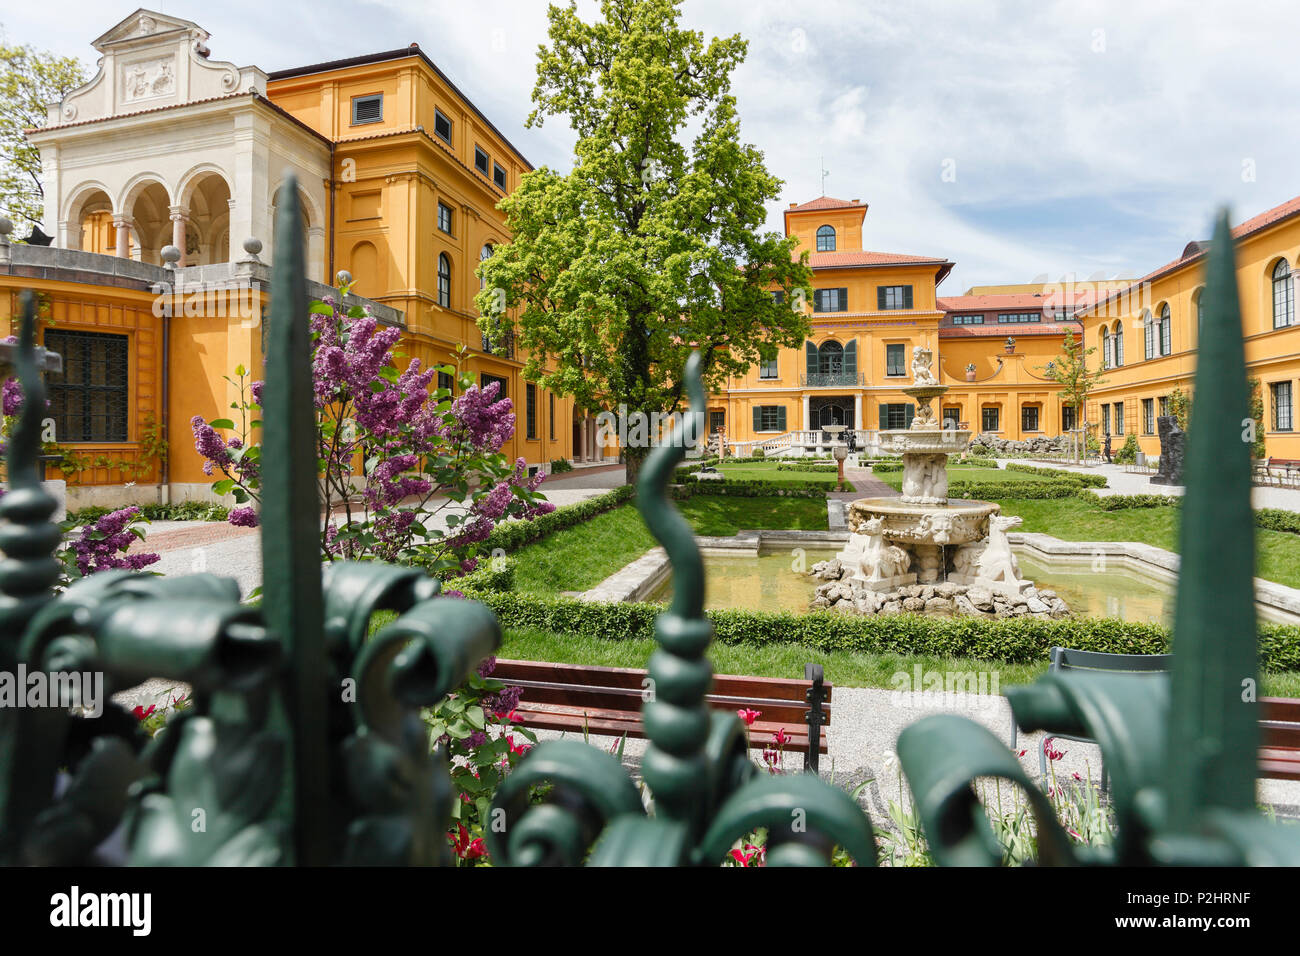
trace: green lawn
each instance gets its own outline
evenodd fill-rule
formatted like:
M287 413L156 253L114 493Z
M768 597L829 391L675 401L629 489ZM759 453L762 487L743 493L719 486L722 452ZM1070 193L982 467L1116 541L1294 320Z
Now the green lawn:
M628 503L522 549L515 554L515 590L526 593L547 594L586 590L656 545L634 506ZM827 530L827 502L821 499L698 495L675 503L699 535L730 536L742 530L775 529Z
M799 644L733 645L714 643L707 652L715 673L802 679L805 662L821 663L827 678L833 685L895 689L892 677L899 672L911 674L918 663L924 672L966 671L998 675L999 691L1016 684L1030 683L1047 670L1047 662L1029 665L959 658L818 651ZM575 635L563 635L530 628L507 628L498 657L588 665L644 668L656 644L651 640L611 640ZM1300 697L1300 673L1264 674L1262 681L1265 695Z
M1014 499L998 500L1004 514L1018 515L1025 519L1019 531L1048 533L1064 540L1081 541L1137 541L1176 552L1178 548L1178 524L1182 509L1171 507L1163 507L1106 511L1080 498L1038 500ZM1300 535L1256 528L1255 532L1257 552L1257 576L1291 587L1300 587Z
M822 472L787 470L783 471L779 470L775 461L763 461L745 460L739 464L723 463L717 466L719 470L726 478L736 480L760 480L780 484L792 484L813 483L832 490L837 480L837 473L833 471L828 473Z

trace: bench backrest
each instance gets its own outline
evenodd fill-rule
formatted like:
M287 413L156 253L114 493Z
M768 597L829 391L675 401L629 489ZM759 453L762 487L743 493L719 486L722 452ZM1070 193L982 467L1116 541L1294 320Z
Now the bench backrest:
M1049 667L1049 671L1082 670L1110 672L1151 673L1168 671L1173 656L1169 654L1142 655L1138 654L1122 654L1075 650L1057 646L1052 648Z
M648 687L647 670L498 659L491 677L523 688L523 697L530 703L563 705L579 703L596 709L618 711L639 711ZM708 702L713 709L736 711L743 708L761 711L763 721L802 723L809 706L805 697L813 681L715 674ZM823 724L830 724L832 685L823 681Z
M1259 700L1261 709L1260 725L1262 733L1261 746L1269 748L1290 749L1300 749L1300 699L1263 697Z

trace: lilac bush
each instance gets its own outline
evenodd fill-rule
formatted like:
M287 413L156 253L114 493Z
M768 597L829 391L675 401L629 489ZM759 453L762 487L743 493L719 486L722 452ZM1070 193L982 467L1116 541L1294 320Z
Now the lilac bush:
M440 575L458 575L473 569L476 551L499 520L528 519L554 509L537 490L544 476L527 477L524 459L510 462L499 451L516 429L512 402L499 397L495 382L484 390L453 366L426 367L417 359L398 369L400 329L383 325L365 309L338 306L348 287L311 307L312 365L318 459L318 492L321 509L321 548L324 559L377 560L417 563ZM240 367L229 381L239 389L239 400L232 404L240 419L191 420L196 445L208 474L222 476L211 486L218 495L232 494L238 505L228 520L241 526L255 526L260 498L260 445L254 438L261 414L262 384ZM449 389L431 387L439 371L456 376L461 394L453 399Z

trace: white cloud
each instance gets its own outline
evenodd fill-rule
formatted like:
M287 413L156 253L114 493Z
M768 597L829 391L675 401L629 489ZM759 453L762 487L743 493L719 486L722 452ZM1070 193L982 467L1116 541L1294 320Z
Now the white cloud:
M686 0L685 22L709 36L739 32L749 41L749 56L734 78L744 137L763 150L770 170L787 181L786 192L770 211L769 227L780 228L780 208L821 194L818 157L825 156L827 194L867 200L866 247L945 256L959 263L944 292L978 283L1022 280L1041 273L1144 272L1175 256L1187 239L1204 237L1213 205L1229 199L1242 219L1300 192L1294 159L1300 140L1291 105L1300 97L1300 74L1295 70L1294 7L1285 0L1211 0L1193 5L1165 0L1029 0L994 5L916 0L828 0L791 6L787 0ZM403 46L415 40L534 163L568 166L572 134L563 119L526 131L537 45L545 41L545 4L538 0L496 0L489 7L448 0L259 3L237 0L216 7L197 2L165 2L158 9L197 21L211 31L213 56L274 69ZM91 58L90 40L135 7L70 0L5 12L8 38ZM956 181L940 178L945 158L955 163ZM1241 179L1246 159L1258 170L1254 183ZM597 4L583 0L579 10L591 17Z

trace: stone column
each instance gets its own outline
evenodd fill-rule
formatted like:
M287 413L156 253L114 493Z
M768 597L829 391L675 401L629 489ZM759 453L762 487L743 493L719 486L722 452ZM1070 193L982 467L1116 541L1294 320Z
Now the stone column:
M807 431L811 430L812 426L810 414L810 396L806 394L802 398L802 422L803 420L802 430Z
M177 269L186 266L187 236L188 211L184 206L178 205L169 206L169 213L173 228L172 243L180 252L180 258L177 263Z
M131 221L129 217L121 216L113 216L113 223L116 233L116 241L115 256L122 258L130 258L130 231Z

